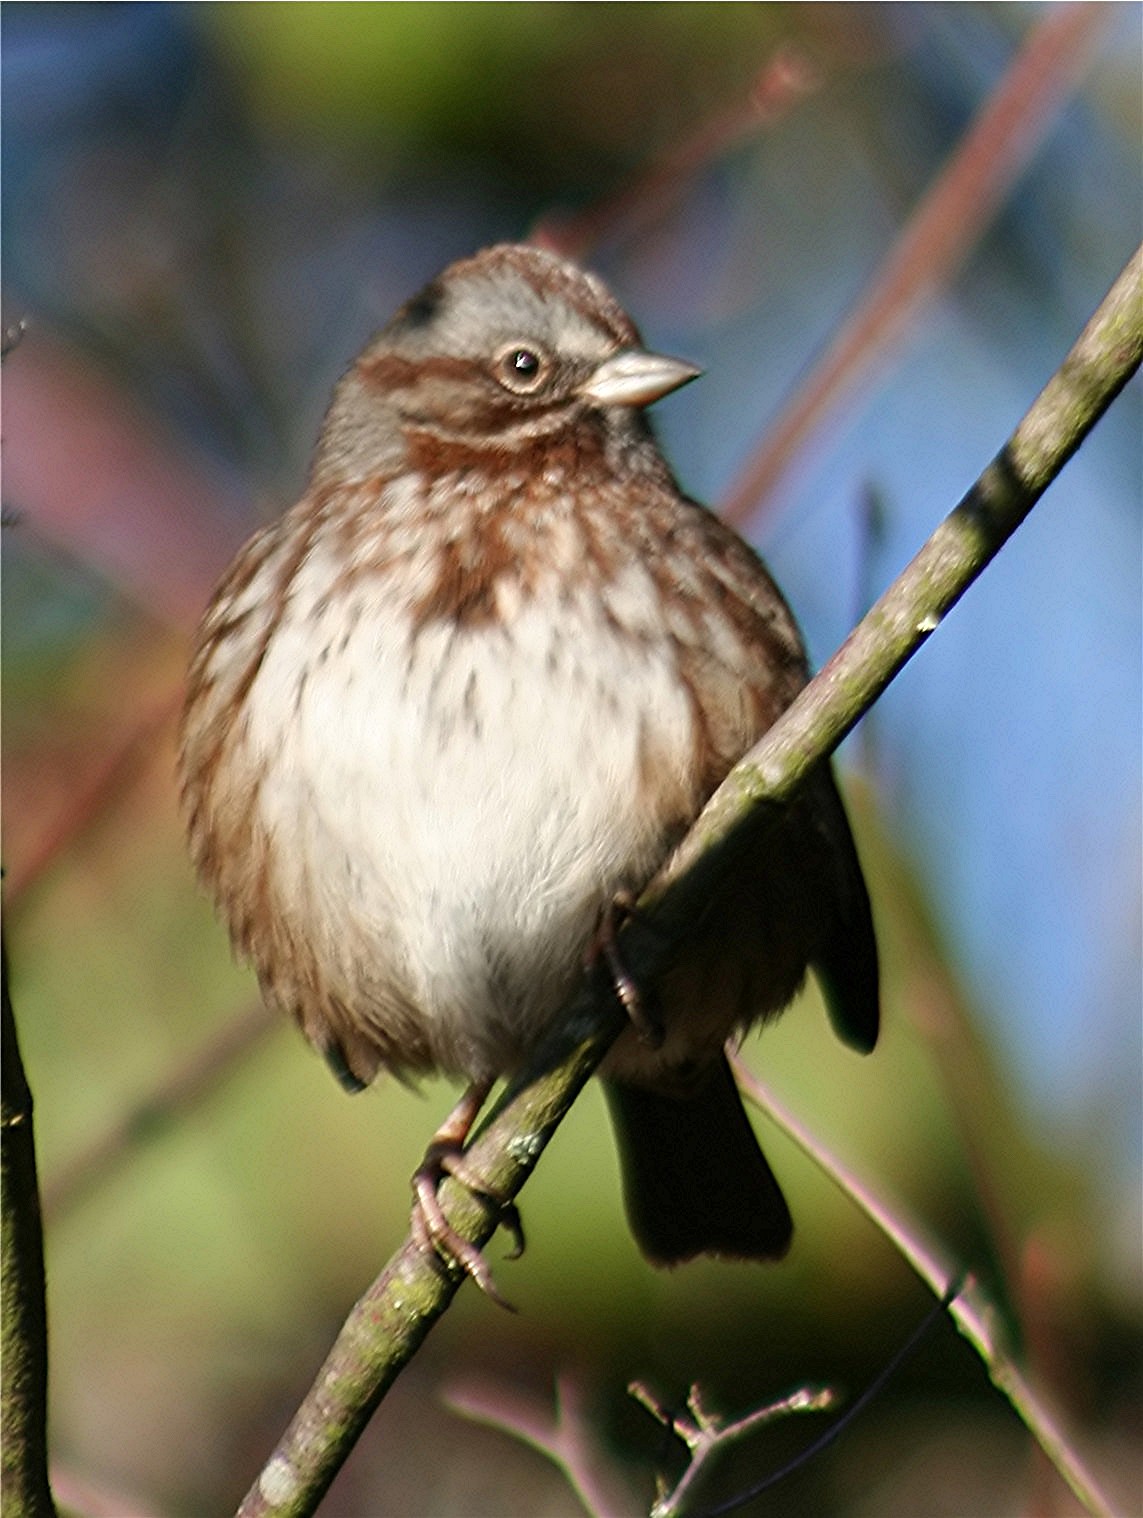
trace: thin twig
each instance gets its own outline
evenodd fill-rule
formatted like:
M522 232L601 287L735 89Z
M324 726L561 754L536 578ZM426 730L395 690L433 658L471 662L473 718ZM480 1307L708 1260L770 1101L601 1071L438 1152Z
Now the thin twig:
M1025 1377L1001 1342L1001 1317L973 1277L964 1277L940 1246L895 1202L889 1203L828 1149L737 1056L730 1056L740 1089L874 1222L936 1296L949 1299L947 1309L959 1329L980 1356L994 1385L1004 1394L1068 1486L1093 1518L1112 1518L1113 1507L1077 1453L1074 1442L1039 1393Z
M1009 442L894 585L881 597L834 658L727 779L622 929L625 962L637 980L653 984L668 952L663 928L690 919L707 896L722 848L737 825L770 815L848 732L1009 537L1138 367L1143 353L1143 254L1140 249L1117 281L1063 364L1030 409ZM297 1518L312 1513L385 1393L447 1306L461 1281L408 1240L351 1312L323 1367L240 1510L243 1518ZM599 1008L585 984L576 992L548 1046L497 1106L466 1155L466 1176L487 1196L514 1199L559 1124L623 1025L613 1002ZM496 1228L496 1211L476 1193L446 1179L439 1194L447 1217L459 1234L480 1249ZM1017 1406L1024 1404L1020 1390L1010 1383L1004 1387Z
M1057 109L1080 78L1097 33L1107 19L1108 5L1071 3L1048 9L911 217L870 286L809 377L776 420L768 424L762 442L729 489L719 509L726 519L739 525L750 519L816 427L886 354L927 299L952 277L1044 136Z
M804 1386L729 1423L703 1405L699 1387L693 1384L688 1395L685 1415L665 1408L642 1382L632 1382L628 1391L652 1416L686 1445L691 1457L680 1480L671 1488L661 1481L656 1499L651 1509L651 1518L676 1518L683 1510L684 1504L709 1463L727 1447L766 1424L797 1413L825 1411L834 1406L838 1398L831 1388Z
M582 259L603 239L621 230L629 237L654 217L662 216L687 185L707 165L763 127L771 125L816 87L820 76L806 52L787 42L775 49L755 75L744 95L702 121L692 132L614 192L572 216L546 215L533 229L532 240L569 258Z

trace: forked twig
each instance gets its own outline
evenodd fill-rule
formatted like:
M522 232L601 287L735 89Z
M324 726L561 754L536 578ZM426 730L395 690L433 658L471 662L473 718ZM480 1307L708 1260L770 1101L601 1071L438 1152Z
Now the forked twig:
M684 1511L685 1502L711 1460L731 1444L771 1422L794 1414L827 1410L835 1405L837 1397L831 1388L805 1386L738 1419L727 1422L702 1404L699 1386L693 1384L688 1394L685 1415L664 1407L641 1381L629 1384L629 1392L652 1416L686 1445L691 1457L680 1480L671 1488L660 1476L659 1487L649 1518L675 1518Z

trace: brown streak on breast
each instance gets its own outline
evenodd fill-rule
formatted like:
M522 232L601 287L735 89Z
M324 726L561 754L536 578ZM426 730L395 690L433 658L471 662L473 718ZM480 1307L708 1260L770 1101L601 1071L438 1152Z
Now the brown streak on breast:
M480 626L498 621L496 581L505 568L502 542L494 531L473 536L463 547L454 541L445 541L437 550L437 577L432 587L412 607L413 631L432 621L449 621L461 626Z
M229 694L228 706L235 709L243 706L285 612L293 579L322 524L322 513L311 509L296 508L283 521L295 527L302 523L288 552L274 568L272 590L268 608L259 608L259 614L266 618L255 649ZM252 541L216 591L212 608L240 588L245 588L273 555L280 542L280 534L276 530ZM212 630L205 644L196 651L187 706L188 711L202 692L197 673L204 670L213 650L240 619L228 619Z
M451 510L429 511L430 531L436 538L436 574L433 584L412 607L414 629L440 619L467 626L490 625L503 616L498 587L509 578L523 600L533 595L545 572L558 567L554 550L553 526L573 514L580 524L586 559L601 581L614 568L589 529L581 497L591 497L591 474L602 467L602 445L594 438L586 449L570 430L538 438L507 450L458 442L414 428L407 431L410 450L409 462L421 476L426 502L461 495L463 504ZM558 481L574 482L579 502ZM505 530L509 520L514 526L510 536Z

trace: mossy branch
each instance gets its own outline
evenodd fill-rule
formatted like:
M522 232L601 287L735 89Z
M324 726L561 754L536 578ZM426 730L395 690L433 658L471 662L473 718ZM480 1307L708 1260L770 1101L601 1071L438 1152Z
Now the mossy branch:
M683 844L642 897L639 914L623 929L623 957L637 978L652 980L667 956L672 925L694 916L744 819L783 802L842 740L1013 533L1139 366L1143 351L1143 248L1130 261L1067 357L997 457L784 716L742 760L709 803ZM462 1281L408 1240L352 1310L313 1386L240 1509L241 1518L299 1518L312 1514L375 1408L444 1310ZM540 1054L534 1067L507 1092L467 1154L467 1170L494 1195L513 1198L531 1173L550 1138L623 1024L614 1007L597 1005L590 986L583 985L570 1004L558 1038ZM496 1229L496 1211L448 1179L441 1187L441 1201L455 1229L480 1249Z

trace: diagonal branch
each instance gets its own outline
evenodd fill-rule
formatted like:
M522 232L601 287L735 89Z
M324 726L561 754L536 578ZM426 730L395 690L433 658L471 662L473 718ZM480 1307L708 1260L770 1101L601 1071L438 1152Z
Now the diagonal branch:
M800 1121L736 1055L731 1060L739 1089L839 1187L873 1222L938 1298L946 1298L948 1315L981 1358L994 1385L1005 1395L1058 1473L1093 1518L1112 1518L1112 1505L1080 1457L1060 1421L1035 1386L1023 1374L1004 1344L999 1315L980 1285L971 1277L962 1278L944 1250L895 1202L890 1203L848 1168Z
M850 730L1016 529L1140 364L1143 353L1143 249L1136 253L1069 354L998 456L795 703L734 770L707 806L683 844L641 899L639 912L623 928L624 960L638 979L653 980L665 961L671 923L685 921L706 897L721 855L743 820L782 803ZM313 1512L378 1404L455 1294L461 1278L420 1252L410 1237L354 1307L313 1385L240 1510L241 1518L299 1518ZM509 1090L466 1155L466 1173L492 1195L512 1199L527 1179L552 1135L623 1025L616 1006L596 1007L588 986L582 986L569 1005L560 1030L529 1072ZM441 1186L441 1201L454 1228L480 1249L497 1228L494 1208L448 1179Z

